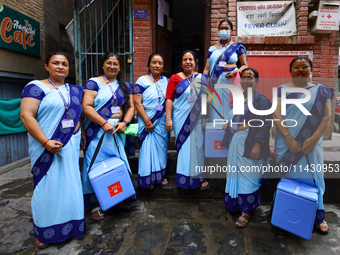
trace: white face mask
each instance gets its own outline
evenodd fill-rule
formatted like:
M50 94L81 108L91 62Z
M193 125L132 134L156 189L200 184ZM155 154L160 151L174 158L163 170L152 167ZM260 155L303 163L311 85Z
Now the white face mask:
M230 38L230 35L231 31L229 30L220 30L219 33L219 35L222 40L226 40Z

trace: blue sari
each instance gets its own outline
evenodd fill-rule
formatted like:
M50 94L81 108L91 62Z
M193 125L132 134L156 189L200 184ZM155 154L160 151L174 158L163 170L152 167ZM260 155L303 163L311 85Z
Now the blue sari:
M68 99L66 86L68 86L70 91L70 108L66 111L62 100L57 90L48 87L40 81L36 80L26 85L22 93L22 98L28 97L37 99L41 101L36 115L37 122L48 139L60 141L64 144L59 154L54 154L48 151L36 140L28 133L29 149L29 154L31 161L34 186L33 195L31 201L34 233L36 238L43 243L55 243L64 241L73 236L79 237L83 236L85 227L83 201L79 168L80 127L74 135L75 126L76 127L81 115L82 109L80 104L82 95L82 88L74 85L65 84L58 87L68 103ZM67 119L67 111L69 119L73 119L74 124L74 128L63 128L61 124L61 120Z
M313 115L308 116L303 114L295 105L287 105L286 115L281 117L285 119L294 119L299 123L294 127L287 127L292 137L302 146L305 139L310 138L321 122L323 113L327 100L328 99L332 100L334 93L334 89L319 84L307 88L311 94L311 99L302 105ZM303 152L291 153L288 148L286 141L280 133L276 131L275 146L275 158L278 166L287 166L292 169L285 177L286 178L296 179L298 181L314 186L311 172L306 169L309 169L306 156ZM313 174L314 179L319 192L318 203L318 207L315 220L315 224L321 224L325 216L323 201L323 196L325 189L325 185L323 177L323 171L314 171ZM307 153L311 166L315 165L315 169L319 166L323 166L323 149L322 145L323 139L323 135L315 146L314 150ZM300 93L287 93L287 98L299 98L303 95ZM281 97L281 89L289 86L283 84L278 89L278 97ZM292 124L288 122L287 125Z
M164 97L166 93L168 80L164 77L153 85L146 76L141 76L136 82L134 89L134 94L143 95L142 103L147 115L153 124L153 131L148 133L145 128L145 124L141 117L138 114L138 134L140 146L138 170L138 186L144 188L148 188L151 184L155 184L163 182L163 178L166 172L168 140L168 132L166 131L165 122L166 117L165 110L165 99ZM156 110L156 105L162 105L163 107L161 111Z
M195 170L197 165L201 170L204 165L203 140L204 142L200 110L201 112L200 101L201 103L200 91L198 91L199 97L193 96L195 92L191 93L190 88L190 82L186 79L181 80L175 88L172 117L173 115L173 128L176 139L175 143L178 154L176 173L176 186L188 189L194 189L200 187L201 183L205 183L204 174ZM208 77L204 75L197 74L193 78L189 79L193 84L195 81L195 88L202 86L197 82L201 81L206 84ZM189 102L188 97L191 96L195 97L194 101Z
M99 124L92 122L86 118L84 122L84 127L86 131L86 144L82 174L82 180L84 199L85 207L89 207L98 205L98 201L89 179L87 171L100 138L104 132L104 131ZM118 119L113 119L109 118L113 115L111 108L114 104L113 95L108 85L104 86L98 78L91 78L85 85L84 89L92 90L97 92L93 106L97 113L114 126L118 121ZM122 159L131 173L130 168L124 148L124 144L125 134L122 139L121 134L115 133L114 135L117 142L117 147L114 138L112 134L106 133L100 150L94 163L95 164L108 158L116 156ZM114 91L117 92L117 106L120 106L124 104L125 100L123 92L118 85L117 79L114 82L110 83ZM125 83L129 88L130 93L132 93L132 85L126 81Z
M261 202L261 199L259 190L261 186L262 168L264 166L268 167L269 163L269 144L270 124L266 123L261 128L251 127L243 131L237 131L238 124L229 125L226 133L230 141L228 155L228 168L230 169L227 174L227 181L225 191L224 205L227 205L229 210L235 212L240 210L244 213L250 213L254 212ZM232 121L237 122L249 121L251 119L260 119L264 120L270 116L256 116L249 111L247 100L246 98L244 102L245 111L245 115L237 115L233 116ZM252 101L258 104L253 106L258 110L262 110L270 108L270 101L255 91ZM260 159L256 160L250 158L250 153L247 151L254 146L255 142L259 143L261 147ZM255 141L250 142L251 138L255 137ZM258 98L257 102L253 98ZM263 153L265 151L268 153Z
M240 65L238 60L241 55L245 53L246 55L246 50L244 46L240 43L235 43L227 46L218 50L216 46L211 46L208 51L207 56L209 62L210 68L209 76L211 77L212 85L213 86L216 84L232 84L233 78L226 78L226 74L231 71L239 69L236 67L224 70L219 65L219 61L224 61L228 63L236 63ZM231 107L229 104L229 98L230 90L223 88L215 88L216 91L220 96L223 106L219 103L213 106L220 112L225 119L229 121L230 120L229 113ZM214 109L210 109L210 120L212 121L215 119L221 119L221 117L216 113Z

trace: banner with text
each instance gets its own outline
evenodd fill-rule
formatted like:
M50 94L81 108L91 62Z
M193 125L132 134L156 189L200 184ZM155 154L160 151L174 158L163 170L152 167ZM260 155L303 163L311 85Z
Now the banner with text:
M296 28L296 24L295 9L293 1L258 1L254 2L237 2L237 36L288 36L297 35Z
M41 55L40 38L40 23L33 19L0 3L0 47L5 48L16 51L17 51L38 57L42 56Z

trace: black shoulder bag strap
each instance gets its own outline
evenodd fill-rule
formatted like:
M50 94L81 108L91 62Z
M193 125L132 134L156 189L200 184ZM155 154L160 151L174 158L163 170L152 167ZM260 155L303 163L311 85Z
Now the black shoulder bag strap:
M100 139L98 143L95 151L91 161L90 165L88 169L88 173L89 173L99 152L100 149L105 135L105 132L104 132ZM119 149L116 139L115 134L113 134L114 140L119 153L119 157L121 158L120 150ZM128 172L130 173L129 170Z

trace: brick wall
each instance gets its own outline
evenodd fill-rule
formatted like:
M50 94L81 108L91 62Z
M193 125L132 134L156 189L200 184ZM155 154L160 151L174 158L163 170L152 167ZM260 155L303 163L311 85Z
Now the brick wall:
M314 66L313 73L313 83L319 82L326 86L336 89L336 82L338 71L338 61L340 37L339 32L331 34L312 34L310 31L311 25L308 20L308 6L309 0L296 0L296 11L297 36L283 37L260 37L256 36L244 37L236 37L236 0L211 0L211 45L214 45L219 40L218 33L218 22L224 18L228 18L234 24L234 30L231 35L234 41L242 42L248 50L270 50L281 51L290 50L313 51L313 57ZM333 99L332 110L332 116L331 123L325 134L325 139L330 139L333 130L334 112L334 101Z
M148 19L133 19L133 31L134 59L133 63L134 73L134 82L141 76L146 74L148 70L146 66L148 58L152 51L152 35L151 12L151 0L133 0L133 10L148 10Z

